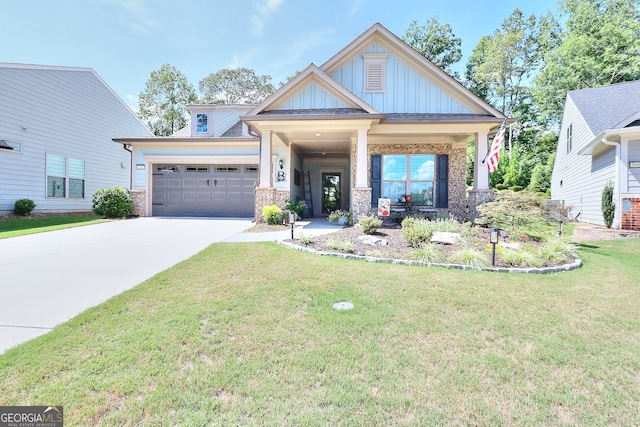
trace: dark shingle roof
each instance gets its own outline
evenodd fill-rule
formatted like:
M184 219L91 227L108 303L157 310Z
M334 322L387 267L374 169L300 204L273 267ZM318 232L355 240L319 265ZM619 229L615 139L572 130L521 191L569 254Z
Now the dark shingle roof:
M610 129L624 121L640 111L640 81L635 81L605 86L571 91L567 94L572 100L582 115L593 134L597 135L606 129Z
M220 136L222 137L242 137L242 122L238 121L226 131Z

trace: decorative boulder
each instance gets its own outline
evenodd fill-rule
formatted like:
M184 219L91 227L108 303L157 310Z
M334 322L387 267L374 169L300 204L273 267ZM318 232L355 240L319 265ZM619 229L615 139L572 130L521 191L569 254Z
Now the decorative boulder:
M461 236L459 233L443 232L437 232L437 231L433 233L431 240L432 243L448 244L451 245L456 243L461 240Z
M385 240L374 236L368 235L364 235L366 236L360 236L358 237L363 243L368 244L374 246L385 246L389 243Z

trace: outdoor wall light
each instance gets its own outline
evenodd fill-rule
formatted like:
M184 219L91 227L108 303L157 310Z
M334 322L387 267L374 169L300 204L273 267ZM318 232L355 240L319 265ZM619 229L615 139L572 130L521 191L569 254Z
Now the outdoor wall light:
M136 164L136 170L145 170L145 164Z
M279 161L279 165L280 169L283 169L284 165L284 163L283 159L280 159Z

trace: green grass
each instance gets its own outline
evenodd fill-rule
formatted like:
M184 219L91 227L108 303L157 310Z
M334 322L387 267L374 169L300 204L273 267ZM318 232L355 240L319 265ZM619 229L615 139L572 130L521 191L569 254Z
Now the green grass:
M87 225L105 221L107 220L93 214L88 214L84 215L63 215L57 216L35 217L14 218L0 221L0 239L61 229Z
M640 240L596 242L581 249L585 267L570 272L546 275L507 274L379 264L316 256L271 244L218 244L37 338L0 355L0 405L63 405L67 425L249 425L299 426L478 425L484 426L561 425L640 425L640 357L637 352L640 344L640 289L638 285L640 244ZM338 312L331 309L332 302L351 301L356 309Z

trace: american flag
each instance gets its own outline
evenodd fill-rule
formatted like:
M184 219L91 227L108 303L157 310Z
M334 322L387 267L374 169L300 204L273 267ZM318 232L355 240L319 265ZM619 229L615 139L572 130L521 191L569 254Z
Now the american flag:
M503 124L496 134L492 143L487 162L488 166L489 173L496 171L498 166L499 156L501 150L504 142L505 136L506 128Z

